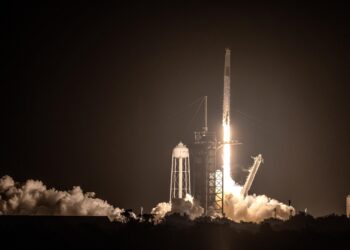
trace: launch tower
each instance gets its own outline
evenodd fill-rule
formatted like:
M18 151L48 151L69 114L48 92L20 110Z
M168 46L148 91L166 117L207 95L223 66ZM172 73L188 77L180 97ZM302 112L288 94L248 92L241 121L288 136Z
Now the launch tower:
M349 219L350 217L350 194L349 194L346 199L346 215Z
M204 97L204 114L205 120L203 130L195 133L194 147L193 154L193 165L194 169L193 188L194 197L198 200L205 210L206 215L216 214L216 215L220 214L224 216L224 191L225 186L233 184L231 177L231 145L239 145L239 142L231 139L230 116L230 57L231 51L226 47L225 54L224 77L223 102L223 139L218 141L215 132L209 132L207 122L207 97ZM223 162L217 162L217 151L222 148L222 155Z
M204 126L201 131L194 132L194 139L192 163L193 169L193 193L196 200L198 200L205 211L205 215L219 214L223 216L223 204L224 200L223 185L223 171L219 164L217 164L217 153L218 145L216 133L208 130L207 117L207 95L204 98Z

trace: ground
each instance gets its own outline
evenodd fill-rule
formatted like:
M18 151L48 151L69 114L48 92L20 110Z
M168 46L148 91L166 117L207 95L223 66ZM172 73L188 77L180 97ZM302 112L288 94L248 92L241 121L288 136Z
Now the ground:
M300 214L285 222L273 219L268 220L261 224L247 223L234 223L226 219L214 220L207 218L202 218L192 221L180 215L173 215L166 218L162 223L155 225L153 223L131 220L127 223L110 222L107 217L78 217L72 216L68 217L58 216L0 216L0 224L1 244L7 247L1 249L153 249L213 249L217 250L236 249L335 249L343 245L350 245L350 220L343 216L332 215L317 219L304 214Z

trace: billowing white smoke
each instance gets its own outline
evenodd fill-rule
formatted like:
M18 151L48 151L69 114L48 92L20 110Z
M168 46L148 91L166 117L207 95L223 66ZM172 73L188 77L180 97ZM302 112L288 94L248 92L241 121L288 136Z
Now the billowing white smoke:
M187 194L186 195L185 199L174 199L172 203L172 212L177 213L184 213L188 215L190 219L194 219L201 216L204 212L204 210L199 204L191 195Z
M268 218L275 218L283 220L287 220L290 216L295 214L295 209L274 199L269 198L265 195L242 195L241 191L243 187L236 183L230 178L231 187L225 194L224 211L226 217L234 221L239 222L243 221L246 222L252 222L259 223ZM163 202L158 204L151 212L154 216L156 222L158 222L168 213L184 213L188 215L191 220L203 215L204 209L194 200L192 196L187 195L185 199L175 199L172 203ZM209 213L212 217L220 217L222 214L213 214Z
M199 204L198 202L194 200L192 196L188 194L187 193L185 199L173 199L172 203L162 202L152 209L151 214L153 214L156 222L159 222L168 212L173 213L186 214L192 220L196 218L201 216L203 214L204 210Z
M82 189L78 186L73 187L71 190L65 191L58 191L53 188L49 189L40 181L34 180L28 180L22 185L17 183L9 176L3 176L0 180L0 214L7 215L60 215L95 216L108 216L109 219L123 222L127 219L121 214L125 211L119 208L115 208L107 202L95 197L95 193L89 192L84 193Z
M74 187L70 190L66 191L58 191L53 188L49 189L40 181L34 180L28 180L23 184L16 183L10 176L3 176L0 180L0 215L61 215L94 216L107 216L112 221L126 222L127 218L123 215L124 210L119 208L115 208L107 202L95 197L95 194L91 192L85 192L78 186ZM294 208L269 198L264 195L248 195L246 196L240 195L241 186L233 182L234 187L230 190L235 190L235 192L225 193L225 199L224 210L227 217L235 221L241 221L260 222L268 218L275 217L281 219L288 219L290 215L295 213ZM156 222L158 222L169 212L184 214L188 215L191 220L203 215L204 209L189 195L184 199L173 200L172 204L165 202L159 203L151 212L154 216ZM136 218L135 214L130 214L129 216Z
M154 217L155 222L157 223L162 220L165 216L166 214L170 212L172 207L171 203L165 202L160 202L162 203L158 203L151 211L151 213Z
M225 214L228 218L238 222L242 221L249 222L254 222L258 223L266 219L271 218L275 218L284 220L288 219L290 215L295 213L294 208L286 205L274 199L271 199L264 195L251 195L243 196L238 192L236 193L225 193L225 199L224 208ZM234 183L236 191L243 188L235 183Z
M225 194L224 212L226 217L234 221L239 222L243 221L246 222L252 222L259 223L268 218L275 218L283 220L287 220L290 216L295 214L294 208L286 205L274 199L271 199L264 195L250 195L244 196L240 194L241 186L233 182L234 187L230 189L236 192L230 192ZM151 213L154 217L156 223L162 220L167 213L186 213L192 220L203 215L204 209L188 194L185 199L179 199L175 200L171 203L165 202L158 203L157 206L152 209ZM212 214L212 217L220 217L221 215Z

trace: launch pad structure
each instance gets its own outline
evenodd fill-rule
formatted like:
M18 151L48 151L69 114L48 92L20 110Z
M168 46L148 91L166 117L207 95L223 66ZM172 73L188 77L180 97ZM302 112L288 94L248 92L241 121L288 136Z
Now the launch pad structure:
M192 188L195 199L203 206L205 215L209 215L218 214L223 215L224 213L223 209L224 203L224 181L223 170L217 163L217 155L218 143L216 133L208 131L207 118L207 95L204 98L204 104L205 124L201 131L194 132L194 138L192 164L194 172L193 173L193 188Z
M232 146L239 145L242 143L232 139L230 121L230 73L230 57L231 53L230 49L226 48L225 53L223 100L222 126L223 136L219 141L216 133L208 129L208 114L207 110L208 104L208 100L207 96L202 97L199 108L204 104L204 125L201 130L194 132L194 141L191 148L191 166L193 171L190 176L189 159L189 151L187 147L180 142L173 150L169 201L184 199L187 194L192 194L194 199L203 207L205 216L220 216L225 217L224 205L225 193L232 193L231 187L234 183L231 173L231 152ZM260 154L254 158L254 164L249 170L249 174L241 191L240 195L246 198L260 165L263 161L262 155ZM217 157L219 151L221 157Z
M205 215L218 215L225 216L224 211L224 186L225 174L230 176L230 151L231 145L236 145L241 143L231 140L230 129L230 57L231 53L230 49L226 48L225 53L224 76L223 103L223 140L217 140L217 134L208 130L207 117L207 96L204 97L204 126L201 131L194 132L193 158L193 167L194 171L193 178L193 188L192 188L194 196L204 208ZM217 153L220 148L223 148L223 155L226 154L223 158L223 162L219 162L217 158Z
M222 164L217 156L225 143L217 139L217 136L215 132L209 131L207 123L207 96L204 97L204 110L205 124L201 131L194 131L194 142L192 146L192 169L193 171L191 175L192 185L192 193L195 199L199 201L200 205L204 208L204 213L206 216L217 215L225 216L224 209L224 172ZM229 142L230 145L240 145L241 143L235 140Z
M187 147L180 142L173 150L169 201L181 199L185 198L187 194L192 194L194 197L204 209L205 216L225 216L224 209L224 196L225 198L224 179L231 181L231 145L236 145L241 143L231 139L230 116L230 51L227 47L225 54L224 80L223 99L223 139L218 141L216 132L209 131L208 126L208 118L207 113L208 99L205 95L199 105L204 104L204 125L201 130L194 132L194 142L191 149L192 155L192 171L190 179L189 156L189 151ZM245 194L247 193L256 173L258 166L252 170L249 179L249 184L246 188ZM222 148L222 161L218 161L218 150Z

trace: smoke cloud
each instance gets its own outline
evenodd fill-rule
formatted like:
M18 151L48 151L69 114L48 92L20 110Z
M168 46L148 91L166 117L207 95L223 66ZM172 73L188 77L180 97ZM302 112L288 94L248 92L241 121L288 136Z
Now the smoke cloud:
M151 214L153 214L156 222L159 222L165 215L169 213L173 213L186 214L192 220L203 215L204 211L204 210L199 204L191 195L187 194L186 193L186 197L183 199L173 199L171 203L163 202L159 203L156 207L152 209Z
M244 221L245 222L252 222L259 223L269 218L275 218L283 220L287 220L290 216L295 214L295 209L292 207L278 201L270 198L265 195L247 195L245 196L241 194L242 186L234 182L232 178L229 179L230 189L225 193L224 204L224 212L226 217L231 220L238 222ZM168 213L174 213L187 214L192 220L203 215L204 210L192 196L187 195L185 199L173 199L172 203L161 202L151 212L154 216L157 223ZM213 218L223 216L220 214L216 214L208 210L208 215Z
M254 222L259 223L266 219L271 218L275 218L283 220L287 220L290 216L295 214L295 209L291 206L289 206L278 201L270 198L264 195L250 195L244 196L238 193L226 193L225 198L224 208L225 214L228 218L237 222L243 221L248 222ZM235 189L243 188L235 183L233 184L237 186Z
M48 189L41 181L35 180L28 180L22 184L16 182L9 176L3 176L0 180L0 215L38 215L89 216L106 216L112 221L125 222L129 219L125 216L125 209L115 208L104 200L95 197L95 193L91 192L84 192L78 185L67 191L60 191L53 188ZM290 215L295 214L294 208L286 205L274 199L271 199L264 195L250 195L244 196L239 193L242 187L232 180L233 185L232 192L226 193L224 206L225 216L234 221L254 222L258 223L268 218L273 217L284 220L288 219ZM196 200L191 195L187 194L185 199L173 199L172 203L162 202L152 209L151 213L154 217L155 224L159 222L169 213L187 214L191 221L203 215L204 210ZM129 217L136 219L136 215L129 213ZM213 214L212 217L216 217L220 215Z
M290 216L295 214L295 209L292 207L278 201L270 198L265 195L250 195L244 196L239 194L227 193L225 197L224 209L225 215L228 219L238 222L244 221L245 222L252 222L259 223L269 218L275 218L283 220L287 220ZM154 217L156 223L160 222L168 213L179 213L188 215L191 220L193 220L203 215L204 210L192 196L188 195L187 194L186 199L174 199L172 203L162 202L157 204L157 206L153 208L151 213ZM213 218L222 216L220 214L211 214L212 219ZM242 187L237 184L234 185L237 185L236 189L241 189Z
M154 221L157 223L161 221L165 216L167 213L171 212L172 207L171 203L165 202L160 202L162 203L158 203L151 211L151 213L154 217Z
M121 214L125 211L119 208L115 208L105 201L95 197L95 193L91 192L85 192L78 186L73 187L71 190L65 191L59 191L52 188L48 189L41 181L35 180L28 180L23 184L16 183L10 176L3 176L0 180L0 214L5 215L61 215L70 216L74 215L79 216L108 216L109 219L118 221L125 222L126 218Z

